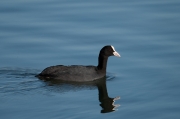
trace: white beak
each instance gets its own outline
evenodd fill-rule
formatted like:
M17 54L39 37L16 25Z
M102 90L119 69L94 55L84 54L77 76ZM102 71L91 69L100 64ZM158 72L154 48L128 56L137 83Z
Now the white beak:
M119 53L115 51L113 53L114 56L121 57Z

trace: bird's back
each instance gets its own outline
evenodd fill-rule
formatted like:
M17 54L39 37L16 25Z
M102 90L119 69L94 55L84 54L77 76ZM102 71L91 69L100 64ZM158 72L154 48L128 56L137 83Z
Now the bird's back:
M52 79L68 81L77 81L75 82L92 81L103 77L107 74L105 73L107 72L99 71L96 66L88 66L74 65L68 66L60 65L56 65L58 66L54 66L48 67L41 72L38 76L38 77L43 78Z

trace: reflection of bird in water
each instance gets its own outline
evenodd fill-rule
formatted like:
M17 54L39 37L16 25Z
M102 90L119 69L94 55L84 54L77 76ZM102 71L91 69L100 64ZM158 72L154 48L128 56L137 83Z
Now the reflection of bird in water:
M115 111L115 107L116 108L120 106L119 104L114 104L115 100L121 99L119 98L121 97L110 98L108 95L106 84L106 80L104 78L101 82L97 83L97 85L99 93L99 101L101 102L100 106L104 109L101 110L101 113L105 113Z
M76 90L80 89L82 90L84 88L98 88L99 98L100 104L101 102L100 106L102 107L101 113L106 113L110 112L115 111L115 108L119 107L119 104L114 104L115 100L121 99L119 98L121 97L110 98L108 95L106 84L106 77L95 81L89 82L78 83L76 82L64 82L57 80L51 80L45 82L48 83L51 87L51 91L56 91L67 90L71 90L69 91L76 89ZM69 88L67 89L61 89L63 88ZM72 87L67 87L70 86ZM53 88L55 89L52 89Z

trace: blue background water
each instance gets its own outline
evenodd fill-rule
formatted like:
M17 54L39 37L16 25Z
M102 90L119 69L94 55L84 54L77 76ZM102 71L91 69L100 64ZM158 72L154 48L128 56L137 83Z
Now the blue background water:
M179 119L180 115L180 47L180 1L178 0L138 0L134 1L116 0L112 1L104 0L93 0L89 1L77 0L28 0L24 1L20 0L1 0L0 5L0 87L0 119L21 119L33 119L66 118L70 119L83 118L123 118L130 119L134 118L143 119L167 119L171 118L175 119ZM101 113L100 103L98 99L98 90L96 86L78 85L65 84L59 85L50 84L33 77L47 66L60 64L69 65L73 64L90 65L97 65L97 59L99 51L103 46L109 44L113 45L117 51L121 54L121 58L109 57L108 67L107 84L108 96L113 97L119 96L122 98L114 103L122 105L114 111L110 113Z

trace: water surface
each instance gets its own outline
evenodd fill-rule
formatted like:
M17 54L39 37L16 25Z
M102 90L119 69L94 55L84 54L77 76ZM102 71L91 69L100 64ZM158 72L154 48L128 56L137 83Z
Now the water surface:
M112 1L103 0L93 1L86 1L78 0L74 1L40 0L23 1L19 0L13 1L1 0L0 9L1 18L0 19L0 77L0 119L16 119L41 118L45 119L54 118L70 118L74 119L78 118L123 118L130 119L134 118L145 119L167 119L171 118L176 119L180 117L179 111L180 99L180 40L179 42L180 34L180 13L180 4L179 0L153 0L149 1L137 0L124 1L120 0ZM117 51L121 54L122 58L110 57L108 61L108 71L105 88L101 89L107 89L106 97L113 98L120 96L120 99L113 103L118 107L114 110L104 111L102 110L111 108L103 108L103 103L113 107L110 100L102 102L99 96L99 89L97 84L75 84L46 82L33 77L46 67L59 64L70 65L74 64L87 65L97 65L97 59L99 51L103 46L108 44L113 45Z

